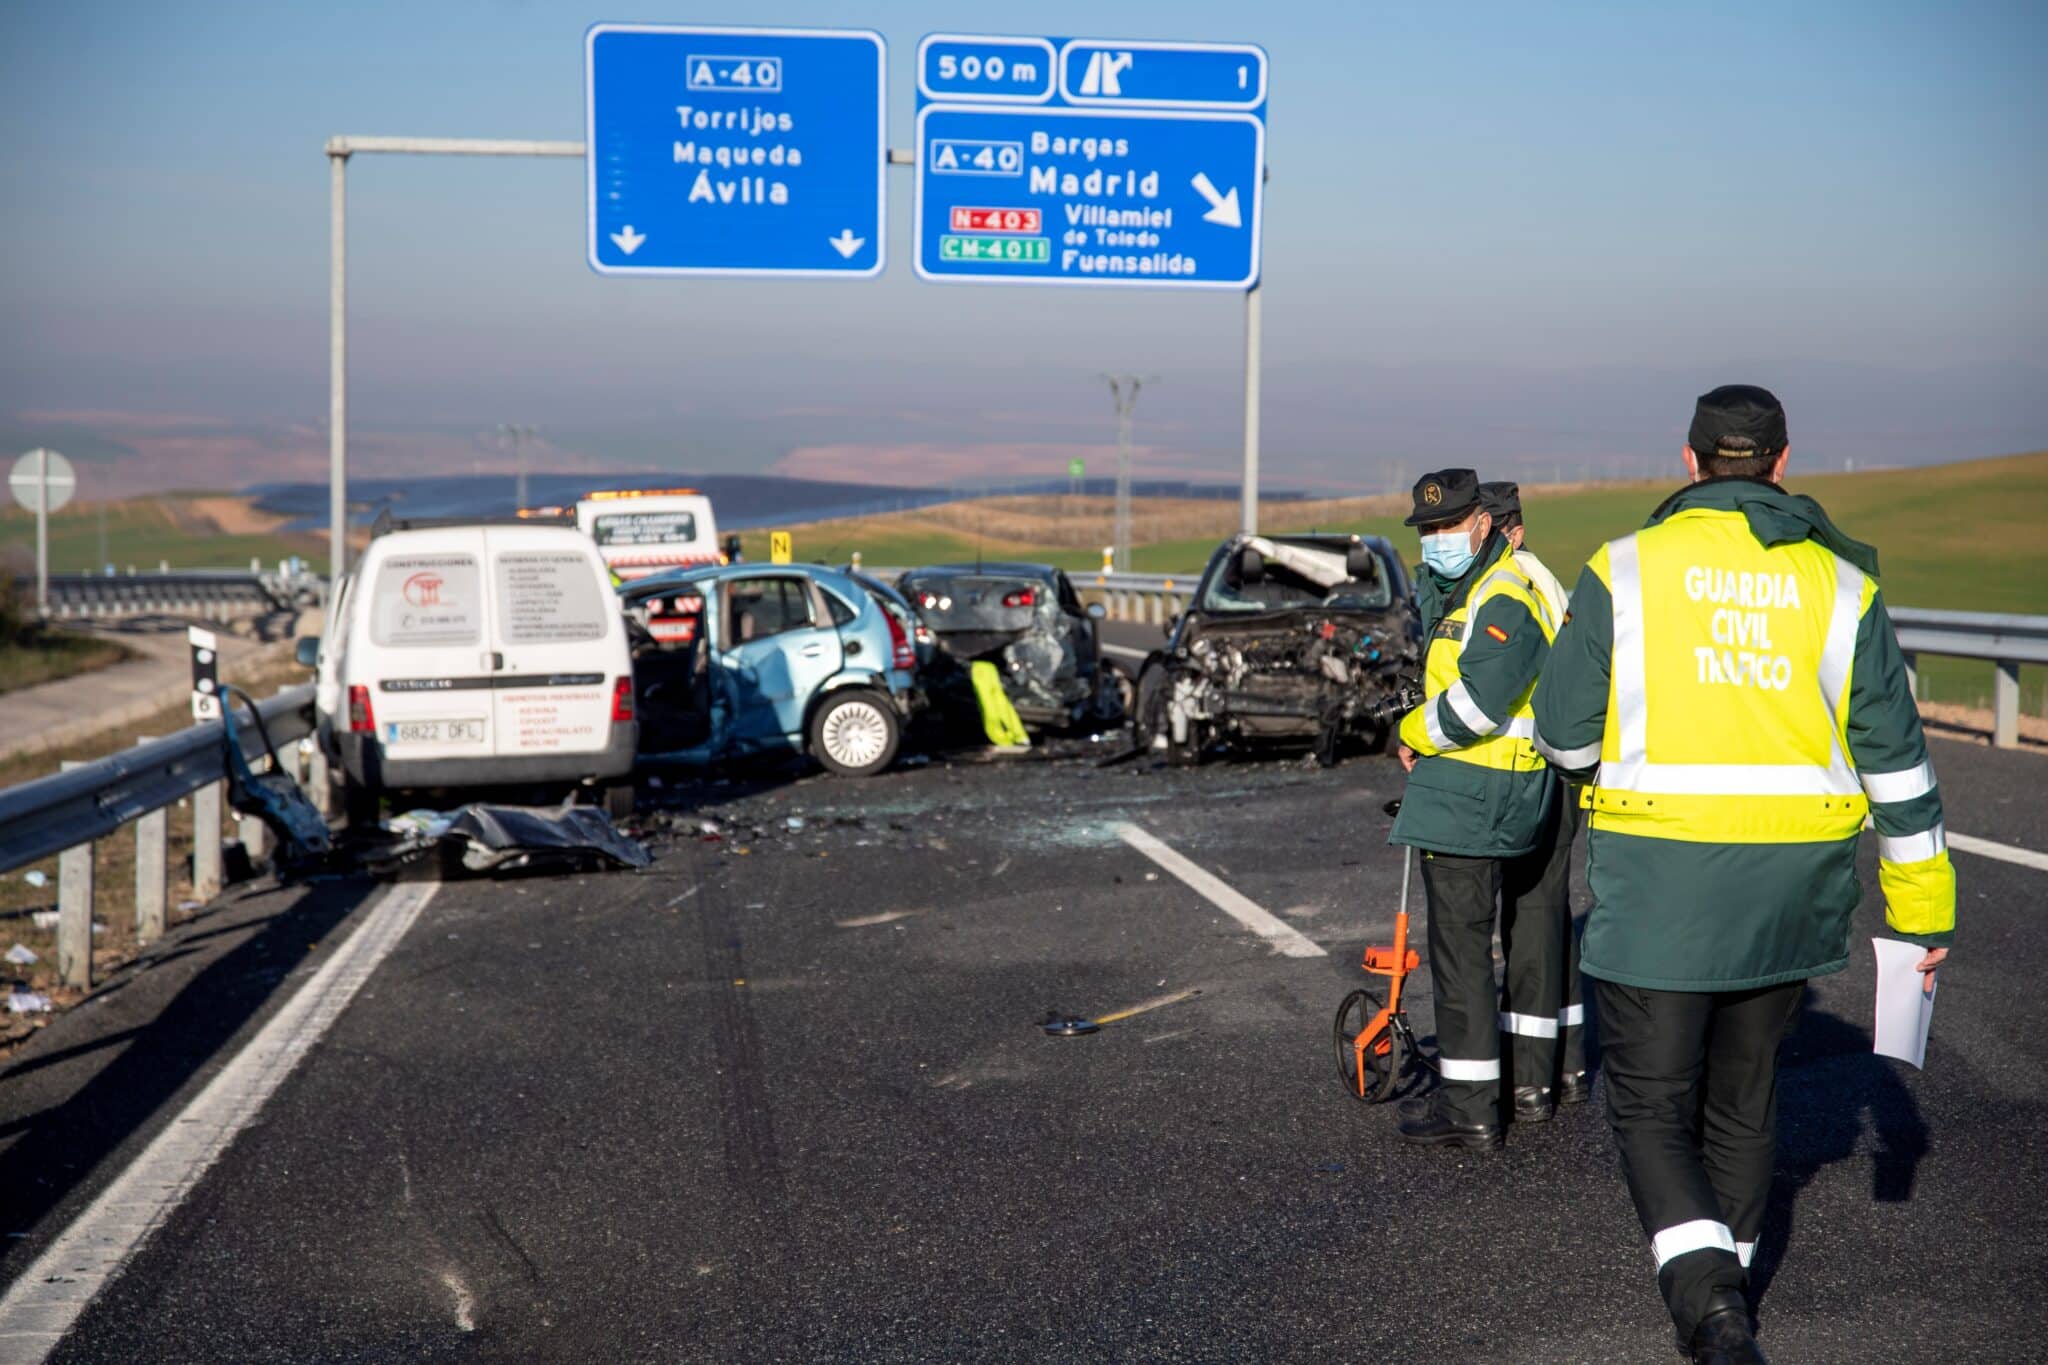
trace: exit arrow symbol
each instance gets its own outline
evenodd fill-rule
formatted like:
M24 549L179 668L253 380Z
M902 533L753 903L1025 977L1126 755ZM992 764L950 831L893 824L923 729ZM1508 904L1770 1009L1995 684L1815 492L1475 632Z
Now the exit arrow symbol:
M646 239L645 234L637 233L631 224L626 224L621 231L610 234L611 239L626 255L631 256Z
M844 259L850 259L865 243L865 238L855 236L849 227L842 229L840 235L827 239Z
M1234 185L1227 194L1219 194L1206 173L1198 173L1193 177L1192 186L1212 206L1202 219L1227 227L1234 228L1242 226L1242 222L1237 191Z

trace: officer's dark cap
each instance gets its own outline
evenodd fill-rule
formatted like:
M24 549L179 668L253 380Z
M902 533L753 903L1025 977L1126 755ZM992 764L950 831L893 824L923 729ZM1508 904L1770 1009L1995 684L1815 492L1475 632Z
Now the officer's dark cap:
M1497 526L1509 518L1519 518L1522 514L1518 482L1510 481L1490 481L1479 484L1479 496L1482 505L1491 516Z
M1695 455L1724 455L1732 457L1774 456L1784 449L1788 440L1785 412L1779 400L1767 389L1749 385L1723 385L1699 397L1687 440ZM1730 438L1747 438L1753 449L1723 444Z
M1480 484L1476 472L1468 468L1451 468L1424 474L1415 484L1413 490L1414 511L1403 523L1409 527L1462 520L1480 501Z

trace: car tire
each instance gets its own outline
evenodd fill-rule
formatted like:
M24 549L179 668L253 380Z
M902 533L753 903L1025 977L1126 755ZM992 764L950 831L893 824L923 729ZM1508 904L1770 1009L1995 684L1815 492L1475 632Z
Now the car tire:
M376 827L380 821L381 792L354 782L343 775L338 784L340 791L340 804L343 827L347 829L362 829Z
M840 692L826 698L813 714L808 731L808 750L828 771L845 776L870 776L885 770L893 761L900 745L901 722L891 701L863 687Z
M633 815L636 807L636 788L631 782L607 785L602 789L601 804L606 815L613 820L623 820Z
M1096 718L1100 724L1119 725L1132 718L1135 710L1137 687L1129 669L1120 662L1104 658L1098 661L1098 672Z
M1134 736L1140 746L1149 748L1155 735L1163 731L1165 694L1167 683L1166 669L1161 665L1144 668L1137 681L1132 717Z

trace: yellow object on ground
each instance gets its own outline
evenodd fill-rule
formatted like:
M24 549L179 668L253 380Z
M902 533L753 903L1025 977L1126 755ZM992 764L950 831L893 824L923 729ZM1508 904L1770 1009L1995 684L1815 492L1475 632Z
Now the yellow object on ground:
M984 730L991 743L1004 746L1029 746L1029 737L1015 709L1002 687L1000 671L991 661L977 661L970 664L970 679L981 713Z

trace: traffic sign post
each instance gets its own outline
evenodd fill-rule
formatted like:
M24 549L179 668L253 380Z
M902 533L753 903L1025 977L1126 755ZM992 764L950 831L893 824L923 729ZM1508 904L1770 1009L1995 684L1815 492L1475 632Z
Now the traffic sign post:
M9 473L9 488L16 500L36 513L37 608L40 617L48 615L48 515L68 503L76 489L76 476L70 462L58 452L40 448L21 455Z
M609 275L754 275L874 277L885 263L886 47L873 31L597 24L586 33L587 127L587 259L592 270Z
M918 45L915 267L925 280L1237 290L1245 294L1244 409L1241 523L1250 534L1258 524L1261 251L1268 61L1257 45L986 36L930 34Z

